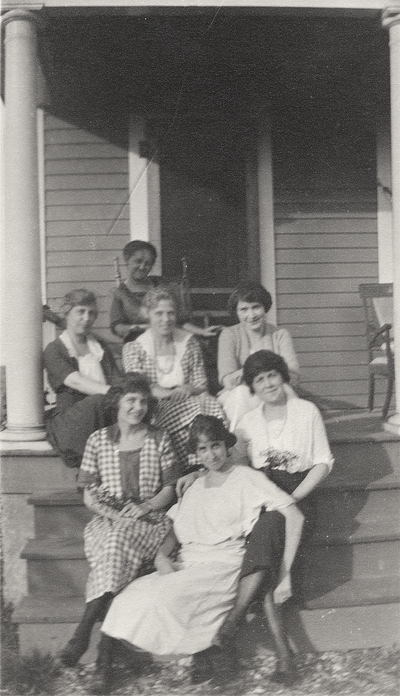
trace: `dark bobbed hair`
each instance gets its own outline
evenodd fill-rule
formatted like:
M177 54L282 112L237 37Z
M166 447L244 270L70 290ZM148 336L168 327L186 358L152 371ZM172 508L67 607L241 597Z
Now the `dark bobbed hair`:
M201 435L205 435L212 441L224 441L228 449L237 443L237 439L235 435L227 430L222 420L214 416L200 414L195 417L190 426L187 444L187 450L189 454L195 454L197 449L199 437Z
M148 410L142 422L149 424L151 421L158 401L152 396L150 383L146 375L138 372L128 372L122 377L113 382L105 397L105 408L110 414L113 420L117 419L119 403L123 396L130 393L140 393L148 398Z
M254 380L259 374L273 370L275 370L280 373L284 382L289 383L290 379L289 370L286 362L280 355L268 350L260 350L250 355L246 360L243 367L243 380L249 388L251 393L254 394L253 384Z
M98 312L97 297L93 292L85 289L74 289L66 294L61 302L60 311L65 318L68 315L72 308L76 306L94 306L96 310L96 315Z
M239 302L260 303L264 308L266 313L269 311L272 305L272 298L270 294L261 284L251 281L247 281L239 284L233 291L228 300L227 308L233 318L237 320L237 307Z
M157 251L155 247L151 243L141 240L133 240L126 244L123 249L123 257L126 263L137 252L145 250L152 254L153 260L153 264L155 263L157 256Z

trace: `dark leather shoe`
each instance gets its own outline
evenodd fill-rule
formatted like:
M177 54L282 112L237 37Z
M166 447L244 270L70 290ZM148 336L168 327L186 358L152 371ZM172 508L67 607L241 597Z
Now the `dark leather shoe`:
M212 647L209 654L213 672L212 677L214 685L223 685L231 681L237 677L238 669L238 660L236 652L231 643L229 643L229 649L225 641L225 648Z
M297 681L297 677L296 673L294 669L290 669L285 671L283 670L277 670L272 674L269 677L272 681L280 683L286 686L291 686Z
M99 667L95 672L89 685L87 688L90 694L101 695L105 695L110 694L112 685L112 670L108 667Z
M58 657L60 661L64 666L69 667L75 667L82 655L88 650L89 640L80 640L73 637L68 642L64 648L59 654Z
M191 684L198 684L202 683L211 679L213 675L213 669L212 665L208 656L208 649L193 655L193 660L191 668Z

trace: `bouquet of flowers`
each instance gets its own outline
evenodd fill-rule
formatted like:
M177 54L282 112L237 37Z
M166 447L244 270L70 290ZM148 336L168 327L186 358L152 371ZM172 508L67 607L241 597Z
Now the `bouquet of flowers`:
M278 450L274 447L270 447L260 453L261 456L264 457L264 463L266 468L275 469L282 469L287 471L291 474L291 463L298 458L298 455L291 453L293 452Z

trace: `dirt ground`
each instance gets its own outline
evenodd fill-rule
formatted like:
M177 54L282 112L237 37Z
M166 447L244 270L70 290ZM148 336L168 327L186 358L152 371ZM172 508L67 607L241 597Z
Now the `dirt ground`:
M115 671L115 683L113 693L119 696L153 696L158 694L180 696L251 696L275 694L281 696L330 696L337 693L343 696L400 696L400 649L394 647L342 652L329 652L305 655L295 659L299 678L297 683L289 688L275 683L267 677L275 670L275 656L271 653L265 653L241 662L240 671L236 679L224 687L216 687L210 681L194 687L191 683L189 674L190 659L186 658L166 663L145 662L140 668L118 666ZM57 681L55 693L59 696L86 696L91 674L96 665L88 665L71 669L65 669Z

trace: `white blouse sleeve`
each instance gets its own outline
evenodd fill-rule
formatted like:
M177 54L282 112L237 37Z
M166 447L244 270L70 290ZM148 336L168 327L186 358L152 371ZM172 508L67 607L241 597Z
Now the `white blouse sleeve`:
M237 464L246 465L250 465L250 460L249 441L247 437L244 429L241 425L242 420L236 428L234 432L236 436L237 440L236 444L232 447L232 453Z
M314 406L312 423L313 447L312 457L314 466L318 464L323 463L327 465L330 472L333 466L334 460L331 452L328 440L324 423L321 415L317 407Z
M250 532L258 518L262 507L269 511L275 510L279 511L295 503L292 497L282 490L262 473L250 468L243 468L243 480L241 489L242 493L242 512L243 532L246 536Z

